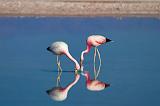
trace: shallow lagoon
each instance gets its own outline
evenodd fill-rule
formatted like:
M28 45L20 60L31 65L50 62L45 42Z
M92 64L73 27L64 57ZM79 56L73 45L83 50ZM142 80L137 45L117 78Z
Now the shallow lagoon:
M2 18L1 16L0 21L0 93L0 106L52 106L54 105L59 106L68 105L68 106L76 104L78 106L82 105L86 106L90 105L95 106L95 105L102 106L108 105L109 106L144 106L142 105L149 106L153 105L155 106L159 106L160 90L160 67L159 63L160 55L160 20L151 18L126 18L119 20L112 18L100 17L102 18L72 18L67 17L61 18L62 17L50 18ZM110 43L99 47L102 58L102 68L99 79L102 81L110 83L111 87L101 92L91 92L86 90L83 76L79 81L71 90L67 100L63 102L58 102L52 101L46 93L46 90L55 86L56 73L51 72L57 70L56 63L56 56L54 56L46 50L46 47L54 41L60 40L65 41L69 44L69 49L72 55L78 60L81 52L86 46L85 44L87 36L92 34L101 34L106 36L115 41L114 43ZM93 77L93 49L89 54L85 56L85 69L90 71ZM61 58L63 70L69 71L74 69L74 64L64 56ZM63 73L62 80L62 85L65 86L74 79L74 73Z

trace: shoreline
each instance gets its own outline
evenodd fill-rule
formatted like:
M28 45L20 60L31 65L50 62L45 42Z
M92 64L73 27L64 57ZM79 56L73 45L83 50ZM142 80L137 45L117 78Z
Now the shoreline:
M148 0L122 0L92 0L94 1L88 0L77 0L73 1L69 0L59 0L61 1L53 0L34 0L36 1L28 0L12 0L14 1L6 0L0 0L0 16L14 17L18 16L31 17L50 17L55 16L60 17L58 16L77 17L98 17L96 16L105 17L151 17L155 17L160 18L160 0L156 1Z

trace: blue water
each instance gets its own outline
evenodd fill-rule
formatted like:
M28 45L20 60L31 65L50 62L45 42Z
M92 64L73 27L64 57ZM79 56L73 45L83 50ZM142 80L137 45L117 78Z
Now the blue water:
M64 106L62 105L70 106L74 105L79 106L121 106L160 106L159 97L160 99L160 24L160 20L151 18L126 18L119 20L112 18L101 17L97 18L69 18L65 17L63 18L59 17L53 18L1 18L0 19L0 106ZM115 41L115 42L100 46L99 48L102 58L102 68L99 79L104 82L111 83L110 87L101 92L90 92L85 87L85 79L82 77L76 85L72 88L66 101L62 102L56 102L50 99L46 92L49 89L56 85L56 77L57 73L53 72L57 70L56 63L56 57L47 51L46 48L54 41L61 40L68 43L71 54L78 60L81 52L86 46L85 44L87 36L92 34L102 34ZM93 79L93 49L89 54L85 56L85 69L91 72ZM70 71L74 70L74 64L63 55L61 59L63 70ZM74 73L63 73L62 78L62 85L65 86L74 79Z

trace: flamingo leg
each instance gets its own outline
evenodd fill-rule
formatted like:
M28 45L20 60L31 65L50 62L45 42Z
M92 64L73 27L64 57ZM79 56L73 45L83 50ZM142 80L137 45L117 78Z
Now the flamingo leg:
M59 85L59 58L58 60L59 57L57 55L57 62L58 72L57 81L56 85L57 84L58 87Z
M96 81L96 55L97 49L96 51L97 47L95 47L94 54L94 76Z
M98 78L100 71L102 62L101 59L100 53L98 49L99 48L96 48L98 55L100 63L99 66L98 70L96 74L96 80Z
M57 56L57 61L58 71L57 82L57 86L61 85L60 84L60 82L62 71L62 67L61 69L60 63L59 56Z

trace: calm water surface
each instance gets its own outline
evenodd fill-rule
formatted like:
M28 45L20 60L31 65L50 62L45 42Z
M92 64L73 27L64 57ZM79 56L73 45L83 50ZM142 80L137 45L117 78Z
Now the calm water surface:
M114 18L108 18L104 17L98 18L59 18L61 17L53 18L1 18L0 19L0 106L70 106L74 105L79 106L131 106L160 106L159 97L160 99L160 24L160 20L149 18L125 18L122 20L118 20ZM101 92L93 92L87 91L85 87L84 78L82 77L76 85L72 88L66 101L62 102L56 102L50 99L46 93L46 90L56 85L56 73L52 72L53 70L57 70L56 63L56 57L47 51L45 49L54 41L61 40L68 43L71 54L79 61L80 52L86 48L85 44L87 36L92 34L101 34L106 36L115 41L114 43L110 43L99 47L102 58L102 69L99 78L99 80L110 83L111 87ZM85 58L85 69L89 71L93 75L93 49ZM69 71L74 69L74 64L64 56L61 57L63 70ZM65 86L74 79L74 73L63 73L62 78L62 85Z

